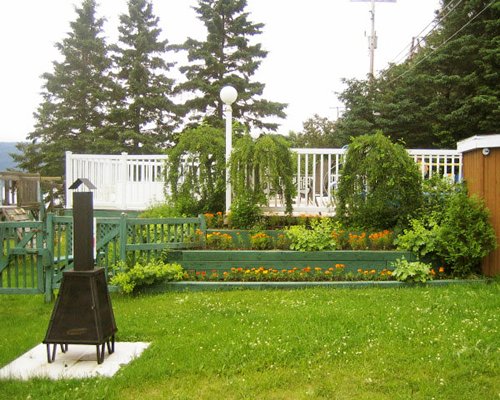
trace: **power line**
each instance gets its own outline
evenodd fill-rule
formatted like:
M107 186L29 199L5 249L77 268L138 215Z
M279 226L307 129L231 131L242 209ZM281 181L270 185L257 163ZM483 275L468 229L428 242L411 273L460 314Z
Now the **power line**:
M497 0L493 0L485 6L480 12L475 15L468 21L458 30L452 35L442 43L434 49L433 49L425 56L417 62L409 67L407 70L390 81L389 84L394 82L404 76L428 58L457 35L477 18Z
M463 0L457 0L457 2L449 4L447 8L447 13L444 15L438 15L432 20L415 36L414 36L411 44L405 46L393 59L390 63L394 63L397 64L401 59L405 59L409 57L412 53L414 49L414 39L425 41L434 30L438 27L440 23L445 20L448 15L452 12L461 4ZM434 26L426 33L424 37L421 37L422 33L426 31L429 26L434 23ZM405 50L406 52L403 57L399 57Z

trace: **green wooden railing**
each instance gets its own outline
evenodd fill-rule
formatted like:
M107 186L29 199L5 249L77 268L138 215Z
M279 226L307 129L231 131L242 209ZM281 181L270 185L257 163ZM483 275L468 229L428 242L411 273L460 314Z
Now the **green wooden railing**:
M53 290L59 286L63 272L73 269L73 217L48 214L45 222L0 222L0 241L2 248L0 259L0 293L45 293L47 301L51 299ZM96 266L105 268L106 275L111 267L121 261L129 265L139 261L148 261L172 250L204 247L206 225L203 216L196 218L179 218L153 219L131 218L125 213L118 217L101 217L95 219L95 244Z

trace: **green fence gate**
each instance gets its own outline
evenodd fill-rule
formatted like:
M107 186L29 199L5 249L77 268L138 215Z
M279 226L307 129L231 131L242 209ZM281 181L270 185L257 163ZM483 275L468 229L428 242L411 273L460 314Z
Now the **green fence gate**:
M0 293L17 293L21 294L32 293L41 293L45 292L44 268L44 260L46 257L46 251L44 248L44 227L42 222L34 222L28 221L18 222L0 222L0 241L2 245L2 251L0 255Z
M44 293L47 301L52 299L53 290L59 287L64 271L73 270L73 217L48 214L45 222L0 222L0 239L2 250L0 261L0 293L20 294L25 293ZM132 218L123 213L120 217L103 217L95 218L95 258L97 267L103 267L108 277L112 267L120 262L131 265L138 261L148 261L153 258L162 257L165 251L180 249L203 247L206 227L203 215L196 218L176 218L154 219Z

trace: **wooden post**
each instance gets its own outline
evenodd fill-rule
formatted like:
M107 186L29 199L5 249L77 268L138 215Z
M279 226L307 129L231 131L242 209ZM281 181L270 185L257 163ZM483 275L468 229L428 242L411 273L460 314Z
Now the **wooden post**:
M119 235L120 251L120 261L126 262L126 256L127 232L127 215L126 213L122 213L120 217Z

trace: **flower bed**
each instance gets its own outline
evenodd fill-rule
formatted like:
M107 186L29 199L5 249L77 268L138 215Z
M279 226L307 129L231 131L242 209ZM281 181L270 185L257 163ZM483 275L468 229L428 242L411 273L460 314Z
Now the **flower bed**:
M373 275L372 271L379 275L384 270L388 271L392 270L392 263L399 259L404 258L410 261L416 259L411 252L391 251L320 251L308 252L286 251L262 251L240 250L236 251L208 250L185 250L168 253L166 261L180 264L189 275L195 277L216 275L220 278L224 278L224 272L231 273L237 272L257 270L261 271L263 275L267 275L271 272L272 277L281 277L280 273L295 278L302 272L315 273L315 278L320 278L319 267L324 278L333 278L337 280L339 271L350 276L359 274L361 269L363 276ZM279 274L272 272L279 270ZM291 270L295 272L287 272ZM247 272L247 276L251 274Z

